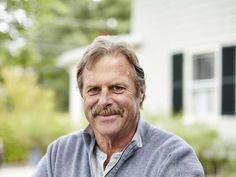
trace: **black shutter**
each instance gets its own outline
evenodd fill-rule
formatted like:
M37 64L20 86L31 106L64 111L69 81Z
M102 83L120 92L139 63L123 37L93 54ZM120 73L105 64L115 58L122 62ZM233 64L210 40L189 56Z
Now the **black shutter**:
M173 113L177 113L182 111L183 107L183 54L174 54L172 57L172 74L173 72L172 79L173 86L172 89L172 103Z
M235 113L235 46L230 46L232 47L224 47L222 51L222 94L221 92L222 100L222 115L234 115Z

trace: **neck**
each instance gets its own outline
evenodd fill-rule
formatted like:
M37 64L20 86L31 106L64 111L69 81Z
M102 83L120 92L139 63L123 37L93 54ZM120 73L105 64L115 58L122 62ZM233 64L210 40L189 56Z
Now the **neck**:
M97 145L103 152L107 154L107 158L104 164L103 168L105 169L111 158L112 154L123 151L123 150L131 141L136 131L136 127L134 130L130 131L128 135L121 137L113 137L105 136L98 134L95 133L95 137Z
M103 152L107 154L107 157L108 163L113 153L119 152L123 151L123 150L131 141L136 131L137 126L136 126L126 134L121 136L107 136L102 135L95 131L96 132L94 132L97 145Z

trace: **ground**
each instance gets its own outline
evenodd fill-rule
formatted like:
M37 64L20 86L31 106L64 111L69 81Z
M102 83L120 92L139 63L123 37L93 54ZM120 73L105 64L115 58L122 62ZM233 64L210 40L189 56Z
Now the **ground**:
M31 177L34 169L36 167L30 166L25 165L23 166L2 166L0 169L0 177Z

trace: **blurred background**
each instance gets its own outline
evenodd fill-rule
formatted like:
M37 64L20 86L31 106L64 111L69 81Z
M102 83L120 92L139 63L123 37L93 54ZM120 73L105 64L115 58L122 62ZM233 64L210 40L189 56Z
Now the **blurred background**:
M236 0L180 0L176 1L162 0L151 0L147 1L131 0L0 0L0 177L30 177L36 164L45 152L48 144L60 136L72 131L86 127L86 123L82 109L82 102L76 84L76 67L87 45L98 35L117 35L134 47L146 74L147 88L147 95L142 112L144 119L158 127L166 129L180 136L192 145L204 167L207 177L236 177L236 109L235 78L236 42Z

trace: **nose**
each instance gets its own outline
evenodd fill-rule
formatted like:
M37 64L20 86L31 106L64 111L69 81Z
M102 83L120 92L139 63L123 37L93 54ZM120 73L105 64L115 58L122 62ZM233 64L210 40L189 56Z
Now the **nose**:
M106 88L102 88L102 89L99 96L98 101L98 105L99 105L103 107L105 107L111 104L111 102L109 96L109 90Z

